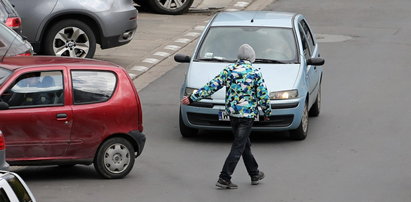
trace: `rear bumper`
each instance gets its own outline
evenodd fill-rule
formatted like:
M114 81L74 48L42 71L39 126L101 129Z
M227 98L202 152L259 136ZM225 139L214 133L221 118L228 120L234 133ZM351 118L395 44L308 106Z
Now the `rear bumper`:
M278 101L271 101L272 111L269 121L261 121L255 122L252 129L255 131L280 131L296 129L300 124L305 102L304 97L295 99ZM207 103L202 102L200 103L194 103L191 105L182 105L181 108L182 118L185 125L192 128L214 130L231 130L230 121L218 121L218 113L226 108L223 104ZM260 120L263 120L263 114L260 110Z
M146 139L145 135L141 132L137 130L133 130L128 133L133 139L135 144L133 144L135 148L137 153L136 157L137 157L141 154L143 150L145 145Z

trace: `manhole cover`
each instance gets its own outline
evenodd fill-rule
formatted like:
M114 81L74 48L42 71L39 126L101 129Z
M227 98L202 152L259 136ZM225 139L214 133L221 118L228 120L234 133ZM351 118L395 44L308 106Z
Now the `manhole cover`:
M316 35L317 42L341 42L351 40L352 38L351 36L341 35L324 34L316 34L315 37Z

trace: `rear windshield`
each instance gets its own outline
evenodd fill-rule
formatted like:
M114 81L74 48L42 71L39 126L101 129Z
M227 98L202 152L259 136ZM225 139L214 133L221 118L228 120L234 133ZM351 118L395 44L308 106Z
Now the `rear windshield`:
M199 50L196 56L196 60L216 60L220 59L226 61L233 61L237 60L238 48L244 43L251 45L255 51L257 59L276 60L286 62L293 62L297 60L297 55L295 39L292 29L288 28L266 27L211 27L201 43Z
M0 67L0 85L4 84L3 83L8 77L11 73L11 71Z

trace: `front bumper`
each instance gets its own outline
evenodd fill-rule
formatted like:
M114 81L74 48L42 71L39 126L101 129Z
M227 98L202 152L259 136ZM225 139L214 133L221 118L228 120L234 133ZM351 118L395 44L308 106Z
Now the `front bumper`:
M305 103L305 97L288 100L279 100L271 101L272 111L269 121L255 121L252 129L255 131L279 131L296 129L300 125ZM186 126L199 129L220 130L231 130L230 121L218 121L218 113L226 108L223 103L213 103L212 100L204 100L201 102L196 102L189 105L181 105L182 120ZM260 120L263 120L263 114L260 110Z
M141 132L137 130L133 130L128 133L133 139L134 140L133 145L135 147L135 151L137 152L136 158L137 157L141 154L143 150L145 145L146 139L145 135Z

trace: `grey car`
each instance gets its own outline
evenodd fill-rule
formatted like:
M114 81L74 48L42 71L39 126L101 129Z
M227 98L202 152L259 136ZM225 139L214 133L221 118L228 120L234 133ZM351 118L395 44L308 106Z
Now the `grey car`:
M132 39L137 27L137 16L138 12L133 5L131 0L100 0L98 1L92 0L10 0L22 19L23 23L23 34L33 46L36 53L50 55L93 58L96 48L96 44L99 44L102 49L110 48L126 44Z
M7 0L0 0L0 21L7 25L7 26L11 28L16 32L20 34L22 33L21 18L13 7L11 3Z

